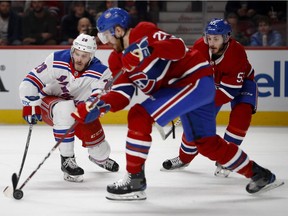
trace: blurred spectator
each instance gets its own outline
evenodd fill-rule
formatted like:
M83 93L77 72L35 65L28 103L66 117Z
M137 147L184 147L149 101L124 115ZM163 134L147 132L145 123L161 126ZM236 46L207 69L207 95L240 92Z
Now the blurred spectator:
M257 21L258 31L251 36L251 41L250 45L253 46L282 46L283 44L282 39L282 35L277 31L272 29L271 22L270 18L267 16L260 16Z
M83 33L85 34L89 34L89 36L92 30L92 25L89 19L85 17L81 17L83 18L79 19L77 27L78 33L79 34Z
M56 18L52 15L50 13L45 7L45 2L43 1L32 0L31 2L31 6L30 11L25 14L23 18L22 32L23 36L23 44L26 45L56 45L57 43L56 39L57 31L57 22Z
M241 44L245 46L249 45L250 41L249 37L246 36L243 32L239 30L239 25L238 18L237 14L233 13L229 13L231 14L228 14L226 19L229 24L231 25L232 29L232 34L231 36L235 39Z
M286 21L287 7L287 1L269 1L269 10L267 15L269 16L273 23L280 22L284 22Z
M58 23L59 25L62 18L63 17L65 12L64 3L63 1L45 1L45 5L50 13L56 17Z
M232 12L236 13L239 17L239 20L246 20L248 19L255 22L256 23L259 16L269 16L271 19L276 20L286 20L287 1L236 1L232 0L228 1L227 2L225 8L225 18L227 18L227 15Z
M261 7L259 7L259 2L255 1L233 1L229 0L231 1L227 1L225 8L225 12L224 16L226 20L228 14L233 13L237 14L239 18L239 20L245 20L250 19L251 21L253 17L259 12L258 8L263 8L261 2Z
M129 27L134 27L141 21L147 20L147 1L136 1L129 0L125 1L119 1L118 3L118 7L119 7L126 10L129 13L130 19Z
M21 45L21 22L20 18L11 8L11 1L0 1L0 46L7 45Z
M13 0L12 2L11 0L11 7L14 12L19 16L22 17L24 14L24 12L26 8L27 3L26 2L28 1L17 1Z
M112 7L117 7L118 3L117 5L118 1L116 0L117 1L109 0L105 0L103 1L87 1L86 3L86 7L89 13L96 18L99 14Z
M85 17L89 19L93 26L94 24L95 26L95 21L94 17L89 14L85 7L86 6L85 1L73 1L71 5L71 9L69 14L63 16L63 17L61 21L61 45L71 45L73 41L79 34L78 30L77 29L78 22L80 18Z

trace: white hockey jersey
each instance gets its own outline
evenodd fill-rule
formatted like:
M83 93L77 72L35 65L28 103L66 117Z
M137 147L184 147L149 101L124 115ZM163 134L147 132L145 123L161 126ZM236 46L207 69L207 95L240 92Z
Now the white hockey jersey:
M29 100L30 98L50 96L57 96L68 100L73 99L76 105L79 101L84 101L93 93L101 91L105 86L107 79L111 79L111 73L108 67L102 64L100 60L94 57L87 69L81 74L76 71L72 74L70 63L71 59L70 50L57 51L50 54L42 64L30 71L21 83L19 89L20 98L23 105L32 105L33 101ZM40 100L38 100L39 104Z

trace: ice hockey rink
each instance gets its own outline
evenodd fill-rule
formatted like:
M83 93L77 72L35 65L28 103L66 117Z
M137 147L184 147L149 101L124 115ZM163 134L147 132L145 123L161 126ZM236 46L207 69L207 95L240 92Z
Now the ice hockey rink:
M190 165L182 171L172 172L166 172L160 171L162 162L177 155L181 134L181 128L176 128L176 139L169 137L166 141L162 140L156 128L152 129L153 143L146 163L147 193L147 201L110 201L105 198L106 190L106 185L112 183L125 175L125 148L126 126L104 125L106 136L112 147L111 158L117 160L120 165L119 173L109 173L89 161L87 150L81 147L80 141L76 140L75 150L77 163L85 170L84 182L80 183L65 182L60 167L60 156L57 148L51 155L23 189L24 197L20 200L5 197L3 193L0 194L0 216L17 216L21 215L38 216L64 216L121 215L125 216L132 215L171 215L236 216L282 216L288 213L288 127L251 127L242 145L242 149L246 151L251 159L255 160L259 164L273 171L279 180L286 182L283 186L259 195L251 195L246 192L245 187L249 180L234 172L227 178L214 177L215 164L199 154ZM19 172L29 127L28 125L0 125L0 132L1 141L0 150L0 187L2 191L7 186L12 186L11 177L14 172ZM19 184L21 185L24 181L45 157L55 144L52 134L52 129L43 125L34 125L28 153ZM223 135L225 127L217 127L218 134Z

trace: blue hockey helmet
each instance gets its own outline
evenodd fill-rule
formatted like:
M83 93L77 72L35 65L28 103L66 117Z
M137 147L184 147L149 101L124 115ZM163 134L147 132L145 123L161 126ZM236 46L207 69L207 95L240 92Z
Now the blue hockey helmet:
M230 24L226 21L222 19L217 18L213 18L208 24L205 29L205 35L223 35L224 39L231 35L232 29Z
M129 20L130 18L128 12L123 9L115 7L107 10L98 18L97 23L97 28L98 32L102 33L103 32L109 30L112 35L114 35L114 30L116 26L120 26L125 29L127 29L129 26Z

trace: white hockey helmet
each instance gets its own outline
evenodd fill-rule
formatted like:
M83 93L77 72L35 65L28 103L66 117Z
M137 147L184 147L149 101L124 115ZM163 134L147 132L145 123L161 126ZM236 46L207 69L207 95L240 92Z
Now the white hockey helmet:
M95 54L97 47L96 40L94 36L86 35L88 34L81 33L73 42L73 44L71 48L71 58L73 53L75 49L86 52L90 53L90 61L92 60L95 55Z

